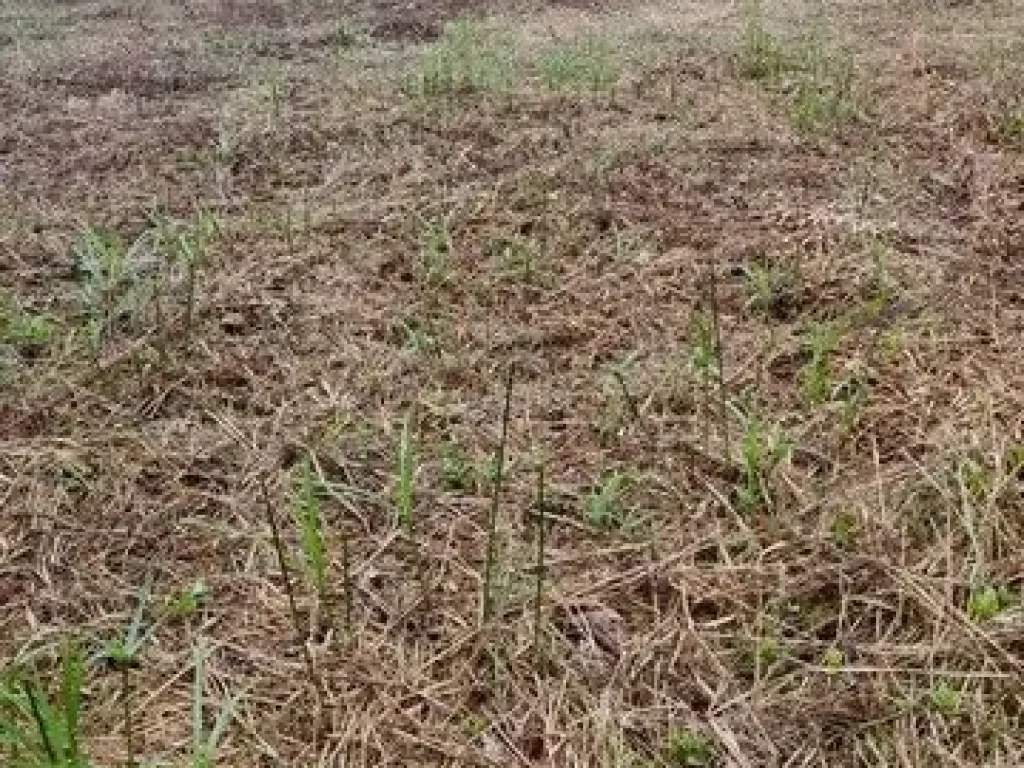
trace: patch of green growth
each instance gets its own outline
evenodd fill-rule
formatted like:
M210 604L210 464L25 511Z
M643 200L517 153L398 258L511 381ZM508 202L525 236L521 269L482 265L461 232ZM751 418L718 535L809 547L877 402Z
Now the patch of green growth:
M746 269L748 300L748 306L752 309L769 316L781 317L793 299L796 282L794 271L775 265L750 264Z
M190 585L177 591L167 599L166 606L167 613L171 618L180 619L186 619L196 614L212 600L212 592L204 579L199 578Z
M1014 102L1000 105L996 110L992 121L994 134L1001 141L1008 143L1015 143L1024 141L1024 102L1018 103Z
M534 283L538 275L538 262L539 254L536 242L529 238L517 236L512 238L504 239L496 245L502 271L507 275L525 283Z
M767 89L784 94L788 100L791 119L798 129L809 132L832 128L855 117L858 110L853 88L853 64L847 55L827 49L819 39L812 35L796 41L784 41L767 30L759 6L747 11L740 48L736 58L738 73L744 78L760 82Z
M830 670L837 671L841 670L846 664L846 656L843 650L834 645L826 650L823 654L821 662L823 666Z
M206 691L207 683L207 664L210 652L205 643L201 642L194 647L193 654L194 673L192 691L192 732L191 739L192 752L188 768L214 768L218 749L229 724L235 715L239 699L228 693L212 718L208 708Z
M152 628L145 630L145 615L152 591L152 577L138 590L136 607L131 620L123 633L109 641L104 647L101 655L103 659L111 668L120 670L132 668L139 666L141 652L152 633Z
M969 594L966 608L969 617L976 622L987 622L993 620L1016 604L1017 600L1012 591L1002 585L982 584L974 587Z
M437 97L457 94L502 91L511 82L515 67L515 54L509 43L479 23L465 18L447 25L441 38L430 46L422 57L411 87L414 94L424 97Z
M415 272L418 279L425 284L436 286L448 281L452 268L453 246L452 238L448 222L445 218L437 218L425 222L422 228L420 250Z
M18 301L0 292L0 346L9 346L22 355L34 355L46 346L52 338L54 329L52 320L47 316L26 311Z
M842 338L841 331L831 324L815 324L810 327L805 337L805 346L810 354L810 360L801 371L801 389L806 399L813 404L822 404L831 399L833 393L832 364L832 357Z
M602 40L590 38L562 47L551 50L544 55L541 62L541 75L544 85L551 90L562 91L606 91L612 88L619 78L619 65L609 44Z
M841 511L836 514L831 523L831 538L836 547L845 550L849 550L853 545L857 522L855 515L847 511Z
M742 418L744 429L741 441L740 483L736 491L738 502L741 510L748 513L771 505L773 497L772 490L772 474L778 466L788 459L792 450L789 442L780 434L773 430L767 430L756 416L749 415Z
M449 442L446 446L442 462L441 474L443 487L448 491L455 493L464 493L473 491L476 486L476 471L473 465L468 459L462 447L457 442Z
M295 520L299 533L301 549L306 572L322 603L327 593L327 576L328 558L324 532L324 525L321 500L322 484L315 471L311 458L307 456L298 464L292 492L292 507Z
M130 316L139 309L140 299L138 288L141 282L139 267L139 242L129 248L116 233L105 229L88 227L82 234L75 248L77 270L81 278L81 295L88 337L95 350L102 347L117 322L125 316Z
M973 500L981 502L988 498L996 483L995 473L981 460L970 456L965 458L959 463L958 470L959 479L963 487Z
M0 756L10 768L89 768L90 764L81 742L81 712L86 672L85 661L77 645L69 641L63 645L60 673L60 688L58 696L51 700L34 676L22 670L11 671L0 683Z
M410 318L400 322L399 327L403 349L420 354L426 354L435 350L437 346L437 340L421 322L414 318Z
M945 716L951 716L959 713L962 703L962 691L948 681L939 681L928 690L927 702L931 709Z
M585 513L587 522L596 528L606 530L625 527L629 521L628 511L623 497L633 483L632 477L627 473L615 471L605 475L597 486L591 493L586 502Z
M713 743L706 735L691 729L682 729L670 734L667 747L667 763L674 768L706 768L713 765L716 759L716 751Z

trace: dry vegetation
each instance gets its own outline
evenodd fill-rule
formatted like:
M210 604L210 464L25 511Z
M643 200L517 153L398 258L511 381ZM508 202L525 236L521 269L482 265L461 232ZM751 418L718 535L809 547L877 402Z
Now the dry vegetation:
M373 2L9 0L0 10L0 762L22 766L148 766L1008 766L1024 764L1024 559L1024 10L1019 1L864 0L608 3Z

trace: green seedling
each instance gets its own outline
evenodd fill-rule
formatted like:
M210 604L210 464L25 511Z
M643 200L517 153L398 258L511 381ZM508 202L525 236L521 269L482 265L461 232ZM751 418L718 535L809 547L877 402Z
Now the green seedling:
M456 443L450 442L446 447L444 456L442 460L442 482L445 489L450 492L457 493L465 493L474 489L476 482L476 473L472 464L468 461L462 448Z
M572 45L552 50L545 55L541 63L541 73L543 84L551 90L564 91L607 91L615 85L619 75L619 67L612 54L611 48L604 42L596 39L588 39Z
M416 272L419 279L429 285L440 285L447 281L452 268L453 247L452 238L447 220L442 218L426 222L421 235L421 244Z
M825 651L822 657L822 666L833 671L839 671L845 666L846 662L845 653L839 647L832 646Z
M103 346L115 323L124 314L134 312L139 304L136 292L138 279L135 247L128 249L115 233L102 229L89 227L83 232L75 248L77 270L81 277L81 297L86 316L86 330L95 351Z
M628 474L621 472L612 472L604 477L587 499L585 511L587 522L598 529L605 530L623 527L627 521L627 511L624 501L624 495L632 483L632 478Z
M536 279L538 255L536 245L531 239L517 237L506 241L501 246L500 254L501 266L504 272L525 283L532 283Z
M415 319L401 322L402 343L403 347L408 350L420 354L425 354L434 350L437 344L436 339L423 327Z
M668 741L667 756L667 763L674 768L707 768L713 765L716 759L716 751L712 742L702 733L689 729L682 729L671 734Z
M857 521L856 517L850 512L843 511L838 513L832 520L831 529L831 535L833 543L840 549L847 550L851 548L853 544Z
M928 693L927 700L930 707L937 712L946 716L954 715L960 710L962 702L962 691L947 681L940 681L931 687Z
M166 605L166 610L171 617L178 618L188 618L196 614L203 608L208 605L212 598L212 592L204 579L199 578L189 586L178 591L169 598Z
M988 498L996 484L996 479L992 470L982 462L974 458L968 457L961 461L958 474L963 487L973 500L980 502Z
M311 458L307 456L299 465L293 493L292 507L295 520L299 531L303 560L307 575L316 591L321 607L326 604L328 585L327 575L328 561L324 532L321 498L321 484L314 470Z
M207 680L206 667L210 651L202 640L194 647L193 654L194 675L192 697L192 751L190 768L214 768L217 751L229 724L235 714L239 702L233 695L227 695L213 719L213 725L207 730L207 705L205 692Z
M0 292L0 346L9 345L21 354L30 355L37 352L48 344L53 335L53 324L50 318L44 315L27 312L17 301Z
M1016 596L1004 586L997 586L989 584L975 586L970 592L967 603L967 614L973 620L980 623L991 621L1016 604Z
M751 263L746 269L748 296L748 306L755 311L774 317L782 316L793 297L795 278L792 272L774 265L768 266Z
M89 768L90 764L81 744L81 723L82 696L86 672L84 659L75 642L68 641L64 644L61 661L60 693L56 700L50 700L37 681L19 672L0 682L0 756L10 768Z
M791 450L789 443L781 436L773 431L767 431L756 416L747 416L744 421L744 431L741 444L741 482L737 492L740 508L747 513L772 505L771 476L776 467L789 458Z
M123 633L106 644L101 654L104 661L113 669L122 670L139 666L141 652L152 633L152 626L148 630L145 626L145 615L151 597L153 578L149 576L146 582L138 591L136 607L129 624Z
M841 339L841 332L836 328L828 324L812 325L807 334L805 345L810 354L810 360L801 371L801 388L806 399L813 404L820 404L828 401L832 395L833 383L831 370L832 364L832 357Z

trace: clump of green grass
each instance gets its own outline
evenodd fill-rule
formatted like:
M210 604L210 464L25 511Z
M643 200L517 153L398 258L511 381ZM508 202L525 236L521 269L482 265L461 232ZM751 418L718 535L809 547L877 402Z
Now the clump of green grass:
M50 342L54 333L54 323L46 314L36 314L26 311L16 299L0 292L0 375L2 373L7 360L12 366L22 359L37 356Z
M192 751L189 768L213 768L216 763L217 750L236 711L238 700L235 696L228 694L212 719L212 724L208 729L207 723L211 721L210 715L207 711L206 685L207 681L206 667L210 652L207 646L201 641L193 648L193 663L194 671L192 695Z
M737 497L741 510L748 513L771 505L773 497L771 476L774 470L790 456L791 448L787 440L776 431L766 429L757 416L747 416L743 419L744 429L741 439L740 484L737 490Z
M624 527L628 521L628 511L625 503L624 496L633 483L633 478L628 473L616 471L605 475L587 498L585 509L585 515L588 523L598 529L605 530Z
M168 597L165 606L166 613L172 618L179 619L186 619L193 616L209 604L213 596L212 591L204 579L199 578L186 587L177 591Z
M328 558L324 534L324 526L320 494L321 490L319 480L314 470L311 458L307 456L298 466L298 475L295 481L292 503L293 511L300 538L301 549L306 572L316 592L321 608L327 604L328 582L327 574Z
M810 361L801 369L800 379L801 389L806 399L813 404L822 404L831 399L833 393L832 358L841 338L841 331L831 324L815 324L808 330L805 340L805 346L810 355Z
M471 491L476 487L476 469L467 457L463 448L457 442L451 441L446 446L442 460L441 475L442 483L446 491L457 493L463 493Z
M619 65L614 56L612 48L607 42L592 37L569 45L556 48L546 53L541 62L541 74L544 85L554 91L590 91L594 92L607 91L615 85L619 76Z
M716 752L713 742L705 735L697 731L688 728L673 732L668 739L667 752L667 763L674 768L708 768L714 764L716 759Z
M1017 600L1013 592L1004 586L991 584L978 584L970 592L966 605L968 616L973 620L980 623L991 621L1016 604Z
M421 237L420 251L415 271L417 278L427 285L436 286L442 284L448 280L452 269L453 243L448 221L442 217L424 222Z
M515 66L515 54L510 44L492 31L476 21L465 19L448 24L441 38L430 46L422 57L412 84L412 92L423 97L449 96L456 94L501 91L511 82Z
M120 319L135 312L139 307L140 298L137 289L140 283L139 260L139 241L129 247L116 233L102 228L88 227L83 231L75 248L77 270L81 278L81 296L85 317L85 324L88 337L94 349L100 349Z
M849 57L826 47L819 39L812 35L796 41L786 41L767 30L759 7L755 6L747 12L739 51L736 57L737 69L741 77L759 82L767 89L784 94L788 100L791 119L799 130L809 132L831 129L857 116L858 109L853 87L853 65Z
M60 673L60 689L57 697L51 700L33 675L19 670L0 681L0 756L10 768L89 768L90 764L81 742L81 717L83 693L86 675L85 661L76 643L68 641L63 645Z
M779 318L783 316L793 300L797 280L793 270L775 265L763 265L754 263L746 268L748 299L748 307L767 316Z

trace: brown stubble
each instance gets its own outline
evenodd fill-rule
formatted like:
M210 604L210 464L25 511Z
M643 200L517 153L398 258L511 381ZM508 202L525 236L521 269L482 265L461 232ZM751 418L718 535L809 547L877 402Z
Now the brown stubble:
M625 754L657 754L679 728L703 732L730 764L912 765L961 758L986 765L982 735L999 731L1004 765L1021 761L1010 719L1019 704L1019 607L983 624L966 616L967 594L976 581L1019 585L1020 478L998 469L1024 436L1021 366L1021 146L990 137L990 77L976 62L985 40L1010 41L1021 23L1004 9L894 12L889 4L825 4L837 36L856 43L867 116L822 137L802 137L788 121L784 99L736 77L723 41L737 21L714 10L723 30L702 27L699 4L617 16L560 7L522 22L528 51L580 31L612 36L624 17L635 31L656 20L680 35L666 56L634 57L612 95L552 94L525 78L507 95L460 94L444 107L407 98L397 73L438 30L441 11L403 27L384 3L351 11L368 42L338 53L326 40L333 20L321 12L257 15L252 4L210 2L189 19L173 7L100 14L100 3L56 9L63 44L0 50L23 76L3 89L5 186L0 281L33 309L56 314L62 335L76 324L76 290L68 250L85 219L136 234L154 198L182 217L200 203L220 211L229 234L202 278L188 349L176 334L117 335L98 364L60 344L17 368L0 393L0 655L7 662L26 644L47 653L64 633L106 636L125 624L146 569L157 564L164 596L203 575L214 597L201 616L162 622L136 676L139 756L178 756L189 735L189 650L200 634L213 639L212 679L248 699L217 764L247 766L269 752L287 766L314 762L314 703L258 487L267 467L311 449L346 500L323 500L328 538L345 526L350 619L357 644L310 645L324 690L322 752L355 764L627 764ZM735 473L721 458L727 435L712 422L704 447L700 410L657 394L684 344L707 257L715 253L727 396L795 438L793 457L772 473L773 507L746 517L735 507ZM516 403L530 404L508 425L508 471L501 492L503 555L516 587L484 639L476 627L490 491L445 492L439 480L443 444L456 438L476 460L492 451L505 362L517 362ZM878 315L849 327L835 356L835 380L867 368L871 391L852 431L841 427L840 403L809 407L797 386L807 325L847 317L871 297L870 240L883 243L895 298ZM422 590L390 511L398 423L414 401L422 417L417 533L431 575L430 621L405 621ZM537 669L532 557L520 526L536 483L524 455L541 445L547 474L543 670ZM800 284L781 318L750 311L740 268L750 262L799 265ZM582 514L591 486L611 467L635 477L623 503L647 528L594 532ZM116 678L96 677L85 718L96 764L123 760ZM453 241L451 275L438 286L416 280L422 219L449 217ZM626 358L636 362L620 394L640 427L600 436L606 371ZM517 235L536 245L538 276L529 283L501 269L493 244ZM200 157L215 142L226 103L243 113L235 154L219 170ZM268 119L257 84L276 66L289 84L279 121ZM962 688L959 714L943 714L928 697L940 680ZM959 465L968 457L991 469L992 487L971 491ZM400 325L414 321L435 339L420 352L407 344ZM161 297L161 325L184 327L183 304ZM482 641L502 657L493 678L478 666ZM298 546L281 515L283 549ZM823 663L832 650L842 653L841 670ZM841 515L851 520L848 538L835 534ZM790 4L773 18L800 16ZM727 438L736 457L743 434Z

